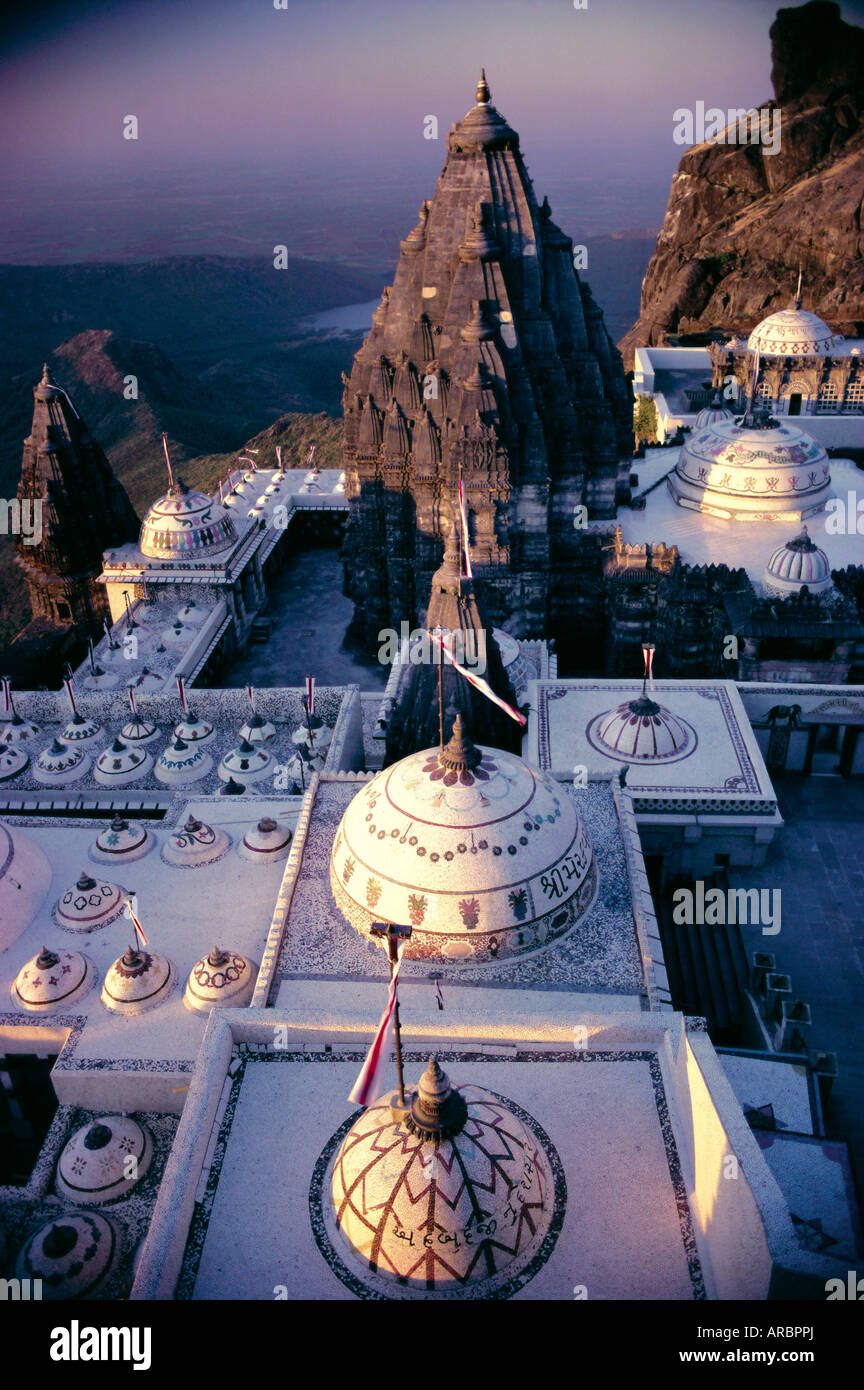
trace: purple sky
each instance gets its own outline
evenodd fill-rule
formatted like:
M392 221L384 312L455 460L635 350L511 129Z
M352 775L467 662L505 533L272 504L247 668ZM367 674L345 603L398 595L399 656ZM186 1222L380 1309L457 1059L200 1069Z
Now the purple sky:
M476 69L485 63L496 103L519 129L530 158L586 160L599 170L611 159L673 168L682 151L671 142L672 111L700 100L725 107L751 104L771 96L769 26L777 7L774 0L716 0L709 6L682 0L588 0L588 10L576 11L569 0L288 0L288 10L276 10L271 0L126 0L122 3L35 6L21 16L0 65L0 157L8 171L33 167L34 151L43 170L61 162L86 171L128 162L178 164L295 159L306 151L335 164L422 160L439 167L445 129L472 104ZM119 123L128 112L140 117L138 144L121 140ZM439 117L442 141L423 141L420 124L427 113Z
M538 196L549 193L557 219L572 233L660 227L671 178L684 149L673 142L673 112L680 106L748 107L771 97L769 31L777 0L588 0L587 10L574 10L572 0L288 0L287 10L276 10L272 0L52 0L5 0L0 73L0 260L37 261L135 257L203 249L254 255L277 231L310 251L309 226L321 226L331 237L340 224L360 223L368 246L386 223L392 239L404 234L421 198L431 195L444 158L447 129L472 106L478 68L485 65L494 101L519 132ZM122 120L129 113L139 117L139 140L122 139ZM864 21L864 0L841 6L847 21ZM423 139L423 120L437 115L439 139Z

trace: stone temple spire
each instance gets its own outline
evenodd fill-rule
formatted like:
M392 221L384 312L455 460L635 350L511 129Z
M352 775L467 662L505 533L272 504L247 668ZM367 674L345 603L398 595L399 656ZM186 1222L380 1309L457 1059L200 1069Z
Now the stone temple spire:
M573 242L553 223L548 203L538 203L521 154L518 134L494 105L484 70L480 73L474 106L448 131L446 160L433 198L422 205L418 223L403 239L392 285L386 288L346 385L343 455L350 512L345 542L346 591L356 604L358 637L375 646L381 628L414 625L438 566L449 523L456 514L460 474L472 523L471 555L478 595L491 622L523 637L570 631L576 619L579 536L573 525L575 506L584 504L592 517L613 517L621 464L632 456L632 404L623 366L588 286L573 269Z
M16 537L17 561L24 573L34 618L44 617L57 626L76 628L81 638L101 636L103 617L109 613L104 587L98 583L104 549L138 539L139 523L125 490L114 475L104 453L89 432L65 390L56 383L46 363L39 384L35 387L32 430L24 443L18 498L23 515L41 516L41 524L27 535L23 525Z
M487 681L497 695L515 708L517 702L490 626L485 623L476 599L472 582L461 574L460 540L456 526L451 524L442 564L433 576L424 627L427 632L438 630L456 635L451 640L454 654L461 664ZM385 765L439 742L439 666L426 658L410 666L402 684L388 726ZM518 753L522 747L520 726L466 680L442 657L441 673L445 734L456 716L479 742ZM427 642L424 656L432 654L433 643Z

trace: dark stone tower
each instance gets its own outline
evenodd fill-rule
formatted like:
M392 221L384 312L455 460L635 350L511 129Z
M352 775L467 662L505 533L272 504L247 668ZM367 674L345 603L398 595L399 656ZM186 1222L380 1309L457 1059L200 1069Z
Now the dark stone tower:
M442 564L433 577L429 603L423 626L428 632L439 628L454 635L453 651L460 663L484 678L497 696L516 708L516 698L505 671L498 646L479 609L471 580L461 575L460 548L456 527L451 528ZM426 660L411 666L388 727L385 766L416 751L438 745L441 732L439 717L439 664ZM442 658L440 665L445 742L455 714L461 715L464 727L476 742L520 753L523 732L518 723L500 709Z
M474 108L449 132L447 157L433 200L422 205L419 223L403 242L393 285L386 289L344 389L344 463L351 510L345 542L346 590L356 604L364 641L374 642L380 628L415 620L442 554L442 541L456 512L458 478L464 481L476 586L489 622L522 637L547 632L564 638L575 621L576 505L587 505L590 516L612 517L621 462L632 456L632 404L621 360L605 328L601 311L573 268L572 243L551 220L548 202L538 207L514 131L493 105L482 74Z
M104 549L138 539L139 522L125 491L113 474L105 454L89 433L64 390L54 382L46 365L41 380L34 390L34 410L31 434L24 442L21 478L18 490L19 506L24 510L41 502L41 528L30 534L34 543L28 543L22 528L16 536L17 561L24 572L34 618L42 617L59 626L74 627L82 637L101 635L103 617L109 613L104 587L98 583Z

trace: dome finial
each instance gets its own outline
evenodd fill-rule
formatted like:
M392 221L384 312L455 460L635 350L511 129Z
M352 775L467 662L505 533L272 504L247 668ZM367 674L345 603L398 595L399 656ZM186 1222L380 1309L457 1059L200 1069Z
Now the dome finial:
M452 737L446 746L438 755L439 764L451 771L463 771L470 770L478 766L482 759L482 752L471 741L465 732L461 715L457 713L452 728Z
M802 306L802 287L803 269L799 262L798 281L793 306L795 310L800 310Z
M491 99L491 93L486 80L485 69L481 67L481 71L476 90L476 100L477 104L489 104Z
M406 1128L425 1138L438 1139L453 1137L461 1131L467 1119L467 1106L459 1091L452 1088L449 1078L439 1065L437 1057L432 1055L426 1070L421 1077L408 1114L405 1118Z
M53 384L49 367L47 363L43 363L42 376L40 384L45 385Z

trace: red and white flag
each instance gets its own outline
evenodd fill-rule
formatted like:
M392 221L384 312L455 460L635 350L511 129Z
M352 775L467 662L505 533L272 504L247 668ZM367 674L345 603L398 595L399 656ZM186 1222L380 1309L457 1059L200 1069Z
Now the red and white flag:
M471 685L482 693L517 722L520 726L525 727L527 720L521 713L498 696L484 679L473 674L456 661L443 641L432 631L428 634L441 648L446 658L450 663Z
M223 480L221 478L219 481L219 496L220 504L224 504Z
M312 445L309 450L306 460L306 465L311 465L313 461L315 450L315 445Z
M127 900L127 913L132 922L136 935L142 947L146 947L149 943L143 928L134 910L133 901L131 898Z
M11 698L11 683L9 677L0 678L0 685L2 685L3 706L4 714L9 715L12 709Z
M655 651L655 644L643 642L642 646L645 669L645 678L649 690L654 691L653 668L653 659Z
M314 699L315 677L305 677L306 692L307 712L310 719L314 712Z
M278 469L281 473L282 470L282 451L281 446L277 445L276 448L276 456Z
M136 700L134 691L130 686L128 693L129 703L133 716L137 717L137 711Z
M177 678L177 686L182 709L184 714L188 714L188 708L185 690L185 683L183 678Z
M391 977L386 1008L381 1016L376 1034L354 1086L348 1097L349 1101L367 1107L373 1103L383 1091L383 1074L391 1050L397 995L397 985L402 956L408 938L403 937L398 940L396 961L391 968Z
M471 565L469 550L469 534L463 483L460 477L458 484L458 493L462 527L463 547L466 577L473 580L473 573Z
M253 686L249 685L246 689L247 694L253 713L255 713L255 699Z

